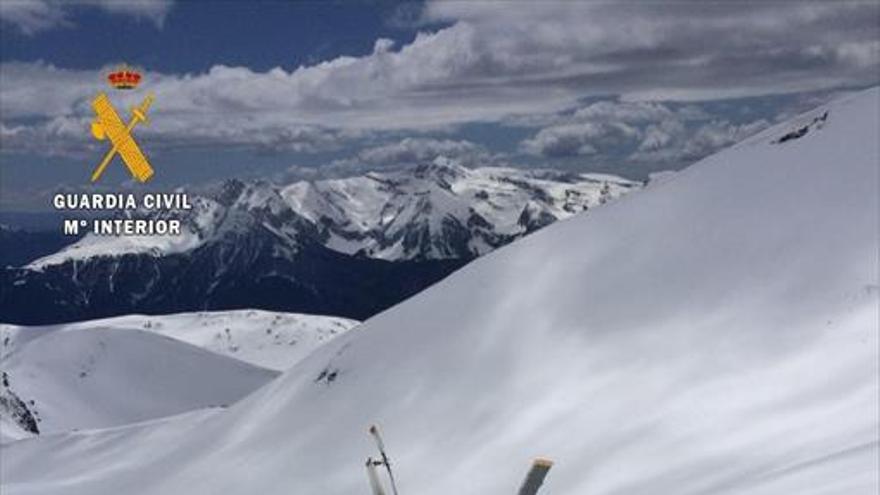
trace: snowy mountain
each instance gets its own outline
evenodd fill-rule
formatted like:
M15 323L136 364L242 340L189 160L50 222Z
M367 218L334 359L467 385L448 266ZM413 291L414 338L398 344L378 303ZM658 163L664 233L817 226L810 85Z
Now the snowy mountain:
M229 405L274 378L277 373L145 331L98 326L75 328L53 328L19 346L0 362L9 384L8 389L28 404L29 412L36 417L41 434L83 429L115 426L182 413L196 409ZM30 330L4 328L4 338Z
M41 327L0 326L0 368L4 371L0 391L0 419L4 441L21 438L32 434L121 425L212 406L229 405L275 376L274 370L282 370L294 365L320 345L352 328L357 322L338 318L247 310L210 313L197 313L156 316L133 315L72 324Z
M372 173L352 178L297 182L287 186L279 186L266 182L227 181L214 193L195 199L194 210L186 216L186 227L182 236L108 237L88 236L77 244L31 263L32 269L100 256L117 256L133 253L167 254L190 251L221 238L228 232L242 234L259 226L268 228L277 238L278 249L293 254L301 237L306 237L337 252L387 260L468 259L481 255L546 225L603 204L639 187L640 183L605 174L579 174L545 170L526 170L492 167L468 169L441 157L429 164L398 172Z
M433 495L456 493L514 494L530 459L540 454L557 461L541 493L560 495L631 493L720 494L876 494L880 434L878 240L879 91L874 88L771 129L700 162L675 177L592 213L556 224L479 259L411 299L384 312L318 350L267 386L219 414L114 431L31 439L5 446L0 474L4 494L110 495L124 487L127 494L346 494L367 492L362 460L375 452L365 431L373 421L382 425L402 493ZM828 110L828 118L797 138L778 141Z
M640 185L636 183L610 176L493 168L467 169L441 160L409 171L337 180L302 182L283 187L264 182L229 181L212 194L193 199L193 210L161 215L181 215L185 225L182 236L128 237L87 236L78 242L25 267L0 270L0 314L10 323L46 324L134 313L165 313L214 309L251 308L342 316L361 320L401 301L436 282L471 259L555 221L607 202Z
M390 260L415 259L470 258L484 254L551 223L602 204L638 187L637 183L613 176L596 174L571 174L549 171L533 171L503 168L467 169L439 157L435 162L410 171L391 173L372 173L355 178L296 183L281 190L282 197L294 210L317 226L322 243L336 251Z
M130 315L63 325L65 329L85 329L93 327L140 330L172 338L223 355L235 358L260 367L276 370L284 370L294 365L322 344L356 326L358 321L341 318L313 315L282 313L253 310L186 313L154 316L140 315ZM0 327L0 337L4 328ZM4 349L0 347L0 357Z

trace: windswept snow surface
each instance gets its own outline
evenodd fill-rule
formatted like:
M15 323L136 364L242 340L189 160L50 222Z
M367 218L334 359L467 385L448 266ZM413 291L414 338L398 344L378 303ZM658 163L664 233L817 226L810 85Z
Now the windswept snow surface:
M210 406L230 404L264 384L275 375L268 370L283 370L294 365L319 346L355 326L358 322L341 318L250 310L186 313L159 316L133 315L61 325L30 327L0 324L0 370L9 374L7 386L0 384L0 432L3 442L31 436L13 420L23 412L36 415L41 433L50 433L77 428L114 426ZM218 356L201 353L190 345L261 367L255 368ZM22 406L15 398L26 401Z
M27 327L28 332L32 329L63 327L69 329L84 329L94 327L141 330L173 338L213 352L235 358L257 366L278 370L284 370L294 365L322 344L354 327L358 321L335 317L254 310L233 310L227 311L182 313L169 315L130 315L48 327ZM4 329L0 325L0 339ZM4 351L0 345L0 357Z
M834 104L824 125L797 139L771 145L792 126L780 125L703 161L670 180L587 215L561 222L479 259L419 295L379 315L318 350L274 382L224 412L188 424L172 423L86 435L63 435L15 442L2 450L3 495L39 494L346 495L368 491L362 461L374 452L366 430L373 421L381 425L403 495L514 494L531 458L540 455L556 460L542 493L557 495L614 494L876 494L878 490L878 151L880 93L874 89ZM335 380L317 379L335 371Z
M37 419L40 435L78 429L110 427L187 412L195 409L230 405L265 384L277 375L276 371L262 368L204 350L183 342L141 330L98 325L61 326L32 329L4 325L2 332L4 346L11 351L0 356L0 369L8 375L10 390L22 400ZM7 411L0 411L4 428L12 423ZM20 432L10 429L6 439L21 437Z

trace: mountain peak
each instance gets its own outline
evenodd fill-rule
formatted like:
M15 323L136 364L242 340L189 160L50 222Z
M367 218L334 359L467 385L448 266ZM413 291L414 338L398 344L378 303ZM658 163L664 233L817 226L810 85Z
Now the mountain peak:
M216 190L209 194L210 197L219 203L225 206L231 206L240 196L246 187L245 183L239 179L235 178L231 178L224 181Z
M438 156L432 162L419 165L412 172L413 176L420 179L426 179L430 178L446 184L454 180L466 177L468 172L467 168L448 158L443 156Z
M440 157L431 162L400 172L294 183L283 188L265 180L245 181L238 179L226 180L204 198L192 198L195 208L183 218L185 234L181 239L163 237L136 239L88 236L65 250L34 262L34 267L100 255L109 256L147 252L159 256L194 249L221 237L239 239L247 237L255 229L266 229L283 241L285 251L307 238L340 253L388 260L471 259L510 242L548 224L594 207L640 187L639 183L612 176L597 177L589 174L550 174L545 171L497 168L469 169L447 158Z

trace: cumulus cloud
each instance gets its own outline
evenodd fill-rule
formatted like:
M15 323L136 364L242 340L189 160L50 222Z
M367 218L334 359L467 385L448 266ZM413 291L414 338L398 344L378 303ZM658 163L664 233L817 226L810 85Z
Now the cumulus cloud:
M60 7L47 1L33 0L12 0L0 2L0 21L4 24L15 26L23 33L29 35L56 27L70 25L66 15Z
M685 126L682 121L672 118L665 118L659 122L651 124L646 127L643 133L643 138L638 148L641 151L649 151L667 148L674 141L684 135L685 131Z
M93 6L104 10L109 13L127 16L147 20L153 23L159 28L163 26L166 17L173 7L174 0L127 0L123 1L111 0L80 0L81 5L86 6Z
M398 141L364 149L357 154L357 159L364 163L374 165L392 165L396 164L415 165L434 161L438 156L453 159L465 166L470 166L480 164L487 164L493 160L492 155L482 146L466 140L458 140L426 138L413 138L409 137Z
M70 19L70 11L75 8L97 8L109 13L129 16L148 20L161 27L173 4L172 0L128 0L124 1L102 0L72 0L68 1L54 0L4 0L0 5L0 20L3 24L7 24L15 27L23 33L29 35L59 27L69 27L73 25Z
M705 118L705 114L697 107L689 105L674 109L665 104L657 102L631 102L615 100L601 100L576 109L572 113L553 116L534 136L523 141L521 145L522 150L531 155L547 157L566 157L582 155L601 155L617 149L628 147L658 147L667 145L683 131L683 122Z
M10 125L0 122L0 140L3 152L23 153L54 156L82 157L96 148L95 143L88 141L88 128L89 122L84 120L69 118L56 118L48 121L39 126L15 125Z
M358 57L344 56L289 71L279 68L260 73L245 67L216 66L200 74L164 74L147 72L144 85L157 94L154 125L141 131L159 141L183 145L190 143L310 150L331 148L341 139L387 130L434 130L469 122L502 122L514 116L554 115L591 96L619 95L623 101L660 100L695 100L876 84L880 50L876 22L880 7L876 2L750 2L747 9L735 2L671 2L655 3L610 2L430 2L419 12L424 25L448 27L418 34L412 42L396 48L390 40L378 39L372 53ZM88 103L98 87L102 71L64 70L43 63L2 65L4 82L0 95L6 127L34 126L49 134L53 119L86 120L90 112ZM593 123L587 114L578 121L538 134L524 147L532 153L587 154L602 140L633 140L638 136L625 127ZM54 2L44 0L6 9L3 18L35 30L66 20ZM91 2L95 6L117 12L163 20L167 2ZM659 123L663 109L644 106L629 108ZM664 139L659 129L650 132L655 145Z
M528 154L546 158L588 157L596 161L609 161L624 164L640 164L678 168L730 145L769 126L770 122L762 118L741 122L735 122L719 117L695 104L678 104L671 102L635 102L616 100L606 100L590 104L565 115L557 115L552 123L542 128L521 143L521 149Z
M734 144L764 129L771 124L766 120L760 119L755 121L742 124L735 124L722 120L715 120L699 127L693 135L688 137L681 153L685 159L690 158L696 159L701 158L724 147Z
M490 84L503 75L519 84L564 90L586 88L595 93L623 94L625 98L662 99L702 99L821 88L837 84L875 82L880 49L876 24L880 7L874 2L680 2L549 2L535 3L443 2L429 3L424 16L471 26L480 34L474 57L484 62L473 65L472 78Z
M249 86L247 75L252 74L249 70L215 67L207 76L169 76L147 72L144 87L128 92L113 92L110 96L120 114L139 104L148 92L157 96L149 112L150 120L137 128L135 133L154 147L175 148L199 146L248 147L263 151L301 151L310 152L337 149L339 143L363 135L363 130L341 126L329 127L314 123L301 117L295 110L264 95L255 99L239 98L245 93L258 90L260 83ZM90 103L99 91L105 91L102 80L111 67L93 71L69 70L42 63L7 63L2 65L3 85L0 94L4 132L3 150L9 152L34 150L45 154L86 153L91 149L89 126L95 116ZM273 72L266 77L277 77Z
M347 157L335 160L317 167L294 164L272 178L275 182L284 184L301 180L313 180L348 177L362 175L369 172L383 172L396 171L434 163L450 163L466 167L511 166L505 154L492 152L480 145L466 140L440 139L429 137L409 137L401 139L388 141L378 145L364 147Z
M523 142L523 148L527 153L549 157L562 157L580 155L593 155L598 153L600 148L624 145L627 142L639 138L641 132L623 122L603 122L583 121L556 125L540 130L534 137Z
M335 160L328 165L322 166L321 174L327 177L342 177L362 174L369 171L383 171L404 169L435 162L439 160L447 161L466 167L508 165L503 154L491 152L483 146L466 140L441 139L426 137L408 137L403 139L385 142L379 145L364 147L349 157ZM294 175L306 177L313 171L303 172L300 167L293 167Z

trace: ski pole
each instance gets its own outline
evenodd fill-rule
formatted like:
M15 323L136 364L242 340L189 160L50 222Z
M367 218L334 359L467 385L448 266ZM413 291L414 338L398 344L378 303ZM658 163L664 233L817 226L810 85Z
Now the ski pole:
M382 458L382 462L385 466L390 480L393 495L398 495L396 484L391 467L390 461L385 451L384 443L381 437L377 425L372 425L369 430L375 439L379 451Z

